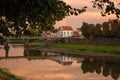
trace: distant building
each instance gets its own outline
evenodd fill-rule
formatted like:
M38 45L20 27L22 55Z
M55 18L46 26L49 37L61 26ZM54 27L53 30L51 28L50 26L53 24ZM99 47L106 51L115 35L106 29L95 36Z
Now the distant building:
M79 33L77 31L73 31L73 37L78 37L79 35Z
M65 37L63 38L68 37L72 37L73 35L73 30L71 26L62 26L58 28L57 37Z
M82 33L81 28L77 28L76 31L78 32L79 36L83 37L81 36L83 36Z
M62 26L57 29L57 32L54 33L50 31L43 31L43 33L41 34L43 37L47 37L51 38L56 37L64 38L77 37L83 37L82 34L81 29L79 28L76 29L76 31L73 31L73 28L70 26Z
M57 34L50 31L43 31L43 33L41 34L45 39L45 37L50 38L57 37Z

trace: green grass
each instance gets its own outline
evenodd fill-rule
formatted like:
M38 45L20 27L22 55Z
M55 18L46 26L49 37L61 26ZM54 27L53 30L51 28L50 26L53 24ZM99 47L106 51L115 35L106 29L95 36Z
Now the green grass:
M53 43L49 43L49 47L52 48L64 48L68 50L70 52L82 52L80 51L85 52L95 52L106 53L119 54L120 54L120 46L116 46L104 45L88 45L84 44L86 45L82 44L83 45L79 44L61 44ZM34 42L29 44L33 47L37 47L42 48L44 44L45 43L38 42Z
M0 79L5 80L23 80L10 73L4 70L0 69Z
M31 45L29 46L41 48L44 46L44 43L40 42L30 42L29 44Z
M7 42L14 44L24 44L25 41L22 39L17 39L15 40L10 40Z

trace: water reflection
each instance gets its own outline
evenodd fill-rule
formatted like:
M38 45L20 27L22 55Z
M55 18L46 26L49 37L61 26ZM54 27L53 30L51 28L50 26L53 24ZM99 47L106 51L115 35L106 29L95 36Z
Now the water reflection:
M99 59L91 58L84 58L84 60L82 62L82 66L81 67L83 71L84 74L89 72L92 73L96 72L97 74L101 74L102 72L103 76L108 77L110 75L113 79L117 80L120 74L120 62L116 61L118 62L112 61L108 61Z
M81 68L82 69L84 74L88 73L88 72L92 73L96 72L97 74L101 74L106 77L110 76L114 79L117 80L120 74L120 63L119 61L115 61L114 59L114 61L110 59L106 59L108 60L104 59L104 60L99 58L98 56L98 58L94 57L96 58L92 57L86 57L88 58L84 57L81 57L77 58L79 57L74 58L76 57L73 58L72 56L68 55L53 53L47 52L43 52L31 50L29 54L29 56L40 56L48 58L53 60L59 63L59 64L66 65L71 65L73 63L73 59L75 59L82 63ZM26 54L25 55L26 57Z
M0 52L0 60L2 58L6 58L6 59L14 57L18 57L23 56L23 50L24 52L23 44L9 44L5 43L2 47L1 45Z
M67 55L65 55L57 53L49 52L45 52L37 50L31 50L25 49L24 54L24 56L28 58L28 60L37 59L35 58L40 59L50 59L59 63L59 64L66 65L71 65L73 62L73 58L71 56ZM29 52L29 53L28 54L28 52ZM30 57L31 56L33 57ZM38 57L35 57L36 56Z
M11 69L9 70L12 72L18 74L21 76L33 77L33 75L35 79L27 79L30 80L36 80L36 77L40 79L37 80L49 80L50 77L51 79L52 80L58 80L59 78L63 78L60 80L87 80L85 79L90 80L109 80L116 79L114 80L120 79L119 77L120 75L120 59L115 60L116 58L116 57L112 59L109 57L105 58L86 56L79 56L78 58L78 55L73 57L73 55L70 55L62 53L45 52L38 50L32 50L29 48L23 46L23 44L21 49L21 46L13 45L11 46L10 44L10 49L8 53L8 54L4 55L7 56L7 60L5 57L5 60L0 60L0 67L5 68ZM12 56L16 56L16 58L14 59L10 59L8 58ZM24 56L21 58L17 59L17 56ZM45 78L44 79L42 78L43 74ZM0 48L0 52L1 54L1 50ZM16 62L14 61L17 60ZM19 60L19 64L18 62ZM67 79L64 79L65 78Z

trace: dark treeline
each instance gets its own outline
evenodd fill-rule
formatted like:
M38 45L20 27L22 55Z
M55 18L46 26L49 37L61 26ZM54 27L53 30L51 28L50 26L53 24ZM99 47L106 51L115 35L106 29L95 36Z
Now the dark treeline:
M104 22L101 24L99 23L95 25L93 24L89 24L85 22L84 21L81 27L81 30L84 37L90 38L91 37L96 38L100 37L109 38L120 38L120 21L118 20L108 20L108 22Z

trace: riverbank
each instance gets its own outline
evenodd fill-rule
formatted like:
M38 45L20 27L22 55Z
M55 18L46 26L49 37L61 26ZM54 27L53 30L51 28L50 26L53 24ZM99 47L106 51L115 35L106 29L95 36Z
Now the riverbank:
M21 79L13 74L12 74L6 70L4 69L0 69L0 80L23 80Z
M65 44L59 43L61 44L55 43L49 43L49 47L45 48L44 47L44 43L40 42L31 42L30 45L32 48L36 48L46 50L47 50L51 51L49 50L54 51L59 51L72 53L76 53L81 54L81 53L90 54L96 54L107 55L105 54L110 55L120 55L120 46L115 46L111 45L113 46L107 45L93 45L79 44Z

